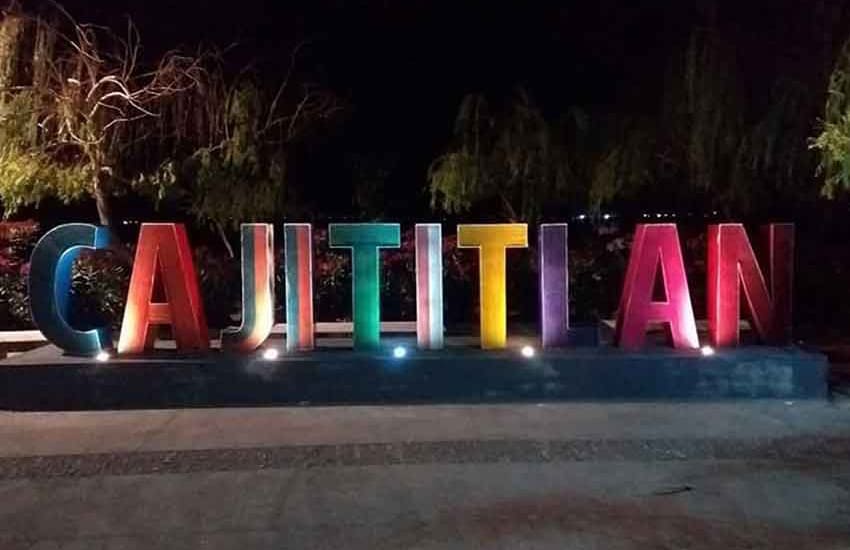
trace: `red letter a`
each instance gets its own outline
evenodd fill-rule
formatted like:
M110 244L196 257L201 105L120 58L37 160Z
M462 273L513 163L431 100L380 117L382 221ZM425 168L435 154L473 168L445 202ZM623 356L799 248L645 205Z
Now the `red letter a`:
M677 231L675 224L637 225L618 313L616 331L616 342L621 347L631 349L638 348L643 344L648 324L654 322L666 323L673 347L691 349L698 347L698 338ZM653 291L659 264L666 301L660 302L653 301Z
M153 339L151 325L170 324L178 349L206 350L209 346L209 336L187 234L182 224L159 223L146 223L141 226L118 348L118 353L141 353ZM161 280L165 293L166 303L151 303L155 280Z
M794 224L772 224L763 228L766 240L770 273L770 286L766 283L744 228L741 224L720 224L710 226L708 236L708 314L710 338L714 346L733 346L739 343L740 292L742 286L754 328L761 339L769 343L787 343L791 336L791 322L794 238Z

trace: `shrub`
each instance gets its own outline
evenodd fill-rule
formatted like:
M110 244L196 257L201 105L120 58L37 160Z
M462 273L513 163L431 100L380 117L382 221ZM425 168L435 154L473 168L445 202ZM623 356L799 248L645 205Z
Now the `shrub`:
M0 326L10 329L20 329L32 327L27 286L27 277L29 270L28 258L36 240L39 226L33 221L0 223Z

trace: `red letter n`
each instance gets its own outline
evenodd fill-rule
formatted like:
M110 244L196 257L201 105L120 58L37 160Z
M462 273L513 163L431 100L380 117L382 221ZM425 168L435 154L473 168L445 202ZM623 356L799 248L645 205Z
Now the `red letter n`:
M740 290L743 289L753 327L761 340L767 343L780 344L788 342L791 337L791 321L794 243L794 224L771 224L763 228L770 279L768 286L742 224L721 224L710 226L708 234L708 315L710 339L714 346L733 346L739 343Z

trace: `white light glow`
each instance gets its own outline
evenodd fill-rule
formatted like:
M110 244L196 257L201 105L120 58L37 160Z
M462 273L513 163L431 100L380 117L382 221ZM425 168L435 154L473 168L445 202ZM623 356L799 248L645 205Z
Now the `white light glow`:
M707 357L712 356L715 354L715 350L710 346L703 346L700 350L703 356Z
M278 359L279 353L276 348L268 348L263 351L262 356L264 360L271 361Z
M401 359L406 357L407 355L407 349L403 346L396 346L393 350L393 357L397 359Z
M521 347L521 355L526 358L533 358L535 355L535 350L532 346L528 345Z
M95 357L96 360L100 362L108 362L111 357L109 353L105 351L100 351Z

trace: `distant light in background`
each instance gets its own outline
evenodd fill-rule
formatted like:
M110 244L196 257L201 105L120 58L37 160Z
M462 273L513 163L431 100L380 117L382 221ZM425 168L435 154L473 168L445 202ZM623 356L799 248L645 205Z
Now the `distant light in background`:
M715 353L715 349L710 346L703 346L700 350L702 355L706 357L709 357L714 355Z
M99 362L108 362L111 357L109 353L105 351L100 351L95 357L95 359Z
M521 355L526 358L533 358L535 355L535 350L532 346L528 345L521 347Z
M397 359L401 359L406 357L407 355L407 349L403 346L397 346L393 348L393 357Z
M262 356L264 360L271 361L278 359L279 355L279 351L275 348L268 348L263 351Z

